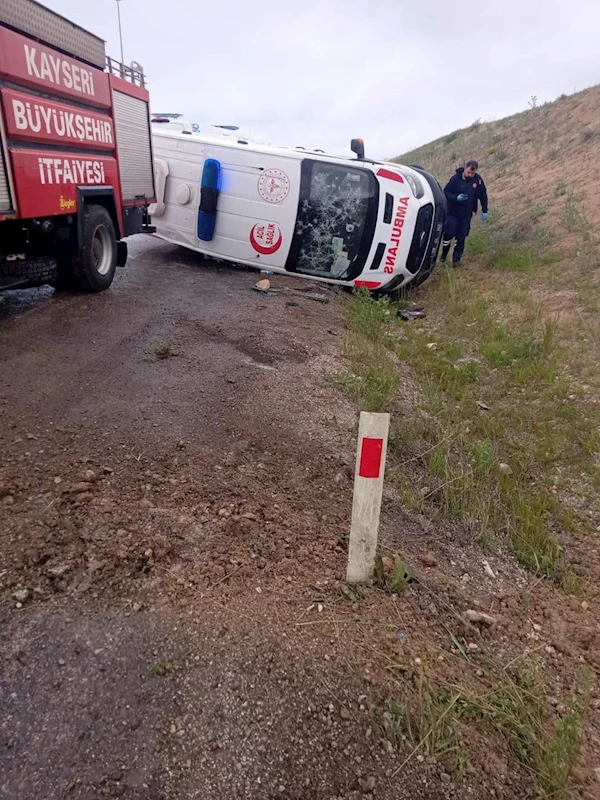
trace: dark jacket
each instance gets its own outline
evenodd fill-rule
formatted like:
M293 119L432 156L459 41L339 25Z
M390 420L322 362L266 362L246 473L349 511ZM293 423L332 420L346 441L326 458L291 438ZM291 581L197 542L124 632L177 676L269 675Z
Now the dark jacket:
M444 190L445 195L448 202L448 216L469 217L477 212L479 202L481 203L482 211L487 214L488 208L488 203L487 192L484 181L479 174L468 180L463 179L464 168L460 167L448 182ZM457 196L462 193L467 194L469 199L464 202L457 202Z

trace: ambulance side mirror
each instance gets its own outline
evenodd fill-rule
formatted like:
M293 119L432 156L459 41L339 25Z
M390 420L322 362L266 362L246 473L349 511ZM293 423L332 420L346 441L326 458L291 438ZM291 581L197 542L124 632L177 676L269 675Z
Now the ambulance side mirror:
M365 149L363 140L359 138L351 140L351 150L357 155L357 159L364 160L365 154Z

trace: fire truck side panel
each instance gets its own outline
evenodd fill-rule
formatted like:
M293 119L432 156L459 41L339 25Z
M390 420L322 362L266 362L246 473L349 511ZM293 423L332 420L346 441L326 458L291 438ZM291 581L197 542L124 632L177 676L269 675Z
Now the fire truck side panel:
M111 104L108 75L100 70L78 61L6 28L0 27L0 77L30 88L78 101L94 107L109 108Z
M118 209L121 203L118 194L119 181L116 158L94 155L87 156L80 153L67 151L22 149L10 149L19 210L21 218L31 218L62 214L73 214L77 208L77 186L112 186L115 190L115 198Z
M108 115L84 109L68 104L51 101L31 94L5 89L1 89L7 138L37 143L42 142L89 149L114 151L115 145L115 136L112 119Z
M125 203L144 198L151 201L155 196L151 141L148 96L144 90L112 77L111 82L120 178L123 199Z

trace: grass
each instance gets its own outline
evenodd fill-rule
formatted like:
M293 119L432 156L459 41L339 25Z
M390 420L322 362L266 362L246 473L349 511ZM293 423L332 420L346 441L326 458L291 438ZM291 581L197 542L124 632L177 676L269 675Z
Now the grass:
M498 667L494 669L487 668L486 676L492 685L491 691L485 695L475 696L466 693L461 699L458 712L466 717L483 720L505 737L520 763L532 767L540 758L540 740L538 734L542 727L544 719L544 701L542 688L534 671L530 669L519 669L514 678L504 675Z
M428 310L428 319L403 322L395 318L395 304L358 292L349 304L350 328L345 350L355 380L362 388L353 395L360 401L366 374L396 372L397 380L390 379L377 407L392 411L388 458L388 480L395 484L404 504L433 518L442 517L460 522L485 547L508 546L522 564L536 574L548 576L571 595L582 591L583 579L569 570L563 542L571 534L591 529L587 512L599 508L600 409L585 402L576 382L577 362L573 348L582 334L569 338L559 321L532 298L529 288L553 267L539 252L531 271L500 269L486 259L493 247L484 231L479 256L480 274L442 270L420 291ZM404 751L407 760L417 752L443 760L458 778L466 769L473 725L489 741L500 736L535 784L538 795L549 800L573 798L572 774L578 760L590 681L582 679L580 689L564 700L564 710L558 716L545 700L546 690L534 661L510 672L486 655L470 655L455 636L457 651L481 668L482 679L465 687L419 677L417 686L406 678L408 667L397 662L398 655L391 649L385 663L396 685L406 683L406 690L391 701L371 707L389 749ZM388 591L397 575L396 593L406 585L405 568L399 559L391 575L380 566L376 571L376 586ZM493 238L493 246L519 244L514 225ZM520 222L517 228L534 238L536 229Z
M149 670L149 674L153 677L164 677L179 671L185 668L185 660L178 658L171 658L165 660L157 661L152 664Z
M497 661L485 656L478 656L481 679L476 690L458 686L445 687L428 678L422 667L415 681L415 692L404 692L403 699L380 704L372 700L369 704L370 711L391 751L409 751L409 755L402 765L418 751L427 756L442 759L454 772L460 781L467 767L471 726L479 727L487 742L490 730L504 739L518 761L534 779L539 797L560 800L571 798L571 777L579 756L590 688L590 677L587 671L581 672L577 691L565 699L563 712L557 718L545 699L545 689L535 662L531 660L511 674ZM402 676L405 668L386 657L389 667Z
M452 695L445 690L432 686L421 669L416 697L413 703L394 701L384 708L371 702L370 710L384 737L393 751L402 751L407 743L420 750L424 755L443 759L455 770L459 779L463 777L466 764L466 751L459 738L456 724L458 709L457 704L460 694Z
M153 347L151 351L154 360L158 361L165 360L175 355L172 343L167 340L156 343Z
M350 300L352 318L346 353L357 402L366 399L378 409L392 412L386 476L404 505L449 530L462 530L486 548L507 548L531 572L553 579L566 594L582 594L595 569L587 557L596 540L600 490L600 375L596 361L600 342L600 235L591 195L562 168L572 152L592 163L597 151L597 132L591 126L576 133L566 123L582 104L590 109L599 89L537 105L510 118L460 129L395 160L423 165L444 184L464 158L478 159L490 194L490 220L485 224L474 221L461 271L440 268L418 292L417 300L427 308L426 320L397 321L394 303L381 304L363 294ZM412 663L399 664L402 648L384 647L391 686L401 686L376 714L391 748L404 748L408 758L418 751L451 761L473 741L509 753L515 773L531 780L539 797L556 800L578 796L571 777L578 760L586 712L587 678L555 708L547 702L543 676L553 669L543 654L538 665L523 654L506 668L487 655L498 642L490 640L475 654L453 634L456 659L464 658L477 673L465 670L465 686L454 685L455 664L425 658L423 663L437 675L416 684ZM375 401L364 389L367 370L387 376ZM370 360L363 361L360 351L366 341ZM389 573L378 586L389 589Z
M568 188L564 180L563 179L559 179L556 184L555 191L555 197L561 197L567 194Z
M521 563L539 575L547 575L566 585L578 581L568 570L561 541L564 535L590 522L557 499L556 488L574 474L587 483L590 505L598 502L600 483L596 463L600 450L597 428L600 417L597 409L586 409L572 400L572 387L565 375L565 361L570 355L563 350L555 319L549 318L513 280L492 298L451 270L439 274L426 290L429 307L435 310L435 326L429 321L396 322L393 303L375 300L364 291L355 295L349 307L350 329L345 351L350 369L334 377L338 385L367 410L392 412L389 471L405 504L416 510L460 521L485 547L506 543ZM400 363L410 368L411 382L417 400L403 396L407 382L400 383ZM504 319L500 309L510 309L509 318ZM504 234L504 241L511 241L511 232Z
M571 233L586 233L589 229L589 225L580 202L572 192L567 191L566 196L563 215L563 224L566 230Z
M375 560L374 579L374 585L383 590L396 594L402 591L413 580L413 576L409 567L402 561L400 557L396 556L394 563L393 571L391 575L386 574L382 557L378 555Z
M349 333L345 342L344 353L350 369L330 375L334 383L349 396L358 402L364 410L378 412L388 408L397 388L399 377L382 333L384 324L391 314L390 303L386 300L379 302L370 302L370 295L365 289L358 294L360 301L349 305Z
M569 785L570 777L578 758L581 744L582 729L585 716L585 704L588 693L584 693L583 697L574 695L567 699L564 713L555 728L549 746L540 756L538 764L541 786L547 798L570 798Z
M542 263L541 249L553 240L546 230L540 226L540 220L547 214L544 206L539 205L531 208L526 212L509 221L497 217L491 221L498 223L494 225L476 227L467 240L467 253L484 261L488 269L512 272L534 272Z
M512 677L495 662L487 660L484 678L491 683L491 691L484 695L475 696L466 692L461 695L457 703L457 716L479 720L489 725L505 738L520 763L526 767L535 777L540 797L557 800L566 800L573 796L570 790L570 779L579 755L590 687L590 678L587 671L581 672L579 692L568 697L564 705L565 710L553 725L545 697L545 692L535 666L531 664L517 671Z
M334 383L347 395L358 402L363 410L374 412L380 412L387 407L397 384L397 377L393 370L385 362L361 370L361 375L353 371L339 372L331 376Z
M367 290L363 289L358 292L357 296L360 301L351 305L349 311L350 326L352 331L373 342L378 343L382 341L382 326L390 316L390 303L387 298L383 298L378 302L370 302L371 296Z
M420 164L434 174L443 186L459 164L470 158L476 159L490 191L491 204L494 209L496 191L501 188L505 194L511 193L506 202L513 214L529 207L532 197L544 197L544 189L537 185L523 200L516 198L516 186L527 183L531 171L538 174L545 169L554 167L564 159L568 160L573 151L572 128L565 125L566 120L575 117L581 104L593 108L593 93L598 89L594 87L570 96L563 95L551 103L543 103L507 118L482 124L479 119L469 127L454 131L392 160L404 164ZM589 151L589 160L593 162L595 156L594 149L600 140L600 128L588 125L577 134L581 147Z
M587 215L583 200L575 195L570 191L566 192L562 222L565 229L577 237L578 247L576 254L576 259L580 272L588 285L584 289L588 291L590 273L595 272L600 266L600 239L594 232L593 227Z

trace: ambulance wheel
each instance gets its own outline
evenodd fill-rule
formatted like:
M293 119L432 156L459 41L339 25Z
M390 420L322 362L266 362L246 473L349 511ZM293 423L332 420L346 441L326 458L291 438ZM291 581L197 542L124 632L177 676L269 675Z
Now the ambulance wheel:
M115 229L110 213L101 205L91 205L86 207L84 214L82 240L79 244L81 256L72 262L72 277L75 288L81 291L98 292L105 290L110 286L114 278L118 255Z

